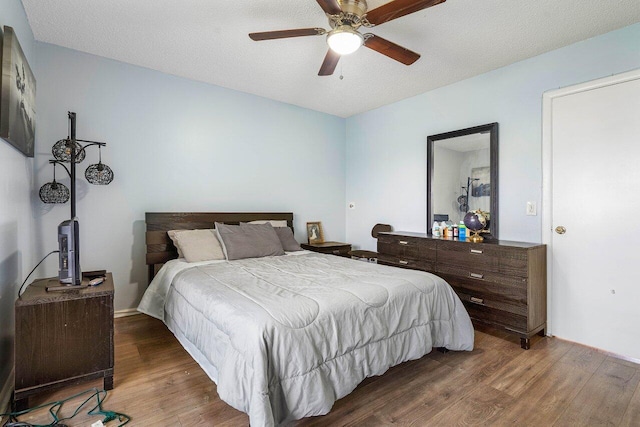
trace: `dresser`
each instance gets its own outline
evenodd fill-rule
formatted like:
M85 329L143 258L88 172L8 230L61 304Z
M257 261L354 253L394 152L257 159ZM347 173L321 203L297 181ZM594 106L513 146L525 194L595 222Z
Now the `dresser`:
M534 334L544 335L546 324L546 245L509 241L492 240L481 243L472 243L455 239L437 238L425 234L406 232L395 232L378 234L378 263L388 265L431 272L445 279L453 288L464 304L473 322L488 325L506 330L520 336L522 349L530 348L530 339Z
M113 304L114 290L112 274L107 272L104 282L98 286L64 291L48 292L45 287L61 285L56 278L35 280L15 303L15 406L18 411L29 407L28 402L30 396L88 380L102 378L105 391L113 388L114 349L114 308ZM84 278L83 285L89 280Z

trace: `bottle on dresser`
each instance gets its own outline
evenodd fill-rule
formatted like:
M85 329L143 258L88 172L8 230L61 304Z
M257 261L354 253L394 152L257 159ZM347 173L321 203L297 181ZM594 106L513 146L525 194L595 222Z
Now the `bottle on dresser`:
M460 223L458 227L459 240L463 241L466 240L466 233L467 231L466 226L465 226L463 221L460 221Z
M442 221L440 224L441 236L444 237L448 237L448 232L447 225L445 221Z
M439 223L436 221L435 220L432 226L432 233L433 237L441 237L441 232Z

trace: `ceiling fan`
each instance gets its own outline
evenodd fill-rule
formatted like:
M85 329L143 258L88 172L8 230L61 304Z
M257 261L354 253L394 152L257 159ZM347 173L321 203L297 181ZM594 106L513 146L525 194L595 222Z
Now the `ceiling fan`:
M364 27L370 28L392 20L442 3L447 0L393 0L368 12L366 0L316 0L328 17L331 30L328 31L322 28L308 28L250 33L249 37L254 41L258 41L305 36L326 35L329 48L318 74L320 76L332 75L341 56L355 52L363 45L403 64L410 65L419 59L420 55L403 47L371 33L361 34L357 29Z

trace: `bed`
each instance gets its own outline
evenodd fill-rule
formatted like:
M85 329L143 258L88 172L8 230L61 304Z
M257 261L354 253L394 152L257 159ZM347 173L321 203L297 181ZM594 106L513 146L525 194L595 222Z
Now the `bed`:
M138 308L142 312L162 320L215 383L221 399L249 415L251 426L281 425L295 419L328 413L336 400L348 394L366 377L382 374L390 367L408 360L418 359L438 347L461 351L473 349L473 328L467 312L451 288L443 279L428 273L385 266L306 251L287 252L283 255L231 260L221 259L190 262L178 257L177 250L166 232L177 229L210 228L216 222L235 224L263 219L279 220L291 228L293 217L292 213L216 213L178 214L148 213L147 218L147 262L152 280ZM157 264L164 264L158 271Z

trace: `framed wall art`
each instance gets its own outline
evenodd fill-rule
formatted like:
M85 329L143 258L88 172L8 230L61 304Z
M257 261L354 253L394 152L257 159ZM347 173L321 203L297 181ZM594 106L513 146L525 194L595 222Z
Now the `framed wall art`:
M1 45L2 69L0 89L0 137L5 140L28 157L34 157L36 81L12 27L4 26L4 32Z
M308 240L309 244L320 243L324 243L324 237L321 222L307 222L307 228Z
M490 173L490 167L479 167L471 169L471 179L473 180L472 187L472 197L481 197L490 196L491 194L490 189L491 191L490 180L491 182Z

